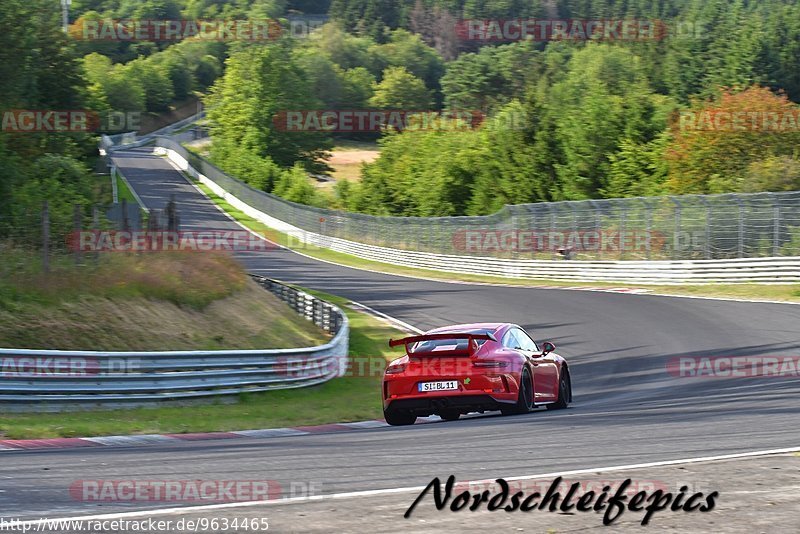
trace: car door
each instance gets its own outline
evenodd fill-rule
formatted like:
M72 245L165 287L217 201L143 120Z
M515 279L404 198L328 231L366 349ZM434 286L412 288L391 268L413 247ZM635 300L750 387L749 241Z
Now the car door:
M530 355L530 359L533 371L534 381L534 400L542 402L554 401L557 400L558 390L558 369L554 357L548 355L542 356L541 351L537 345L529 335L524 331L520 329L515 329L515 334L524 352Z

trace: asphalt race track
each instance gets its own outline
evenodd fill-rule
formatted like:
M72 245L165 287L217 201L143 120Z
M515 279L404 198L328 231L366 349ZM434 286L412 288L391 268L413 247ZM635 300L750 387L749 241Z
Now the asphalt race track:
M281 249L241 254L241 259L252 272L347 297L423 329L459 322L514 321L532 332L538 341L551 340L571 364L575 402L569 410L558 412L537 411L523 417L477 416L454 422L260 440L242 439L182 443L150 447L18 452L3 455L0 465L0 509L5 516L33 518L158 508L172 505L82 503L71 499L68 486L80 479L278 480L288 485L292 480L320 483L323 494L424 485L433 477L454 474L460 479L485 479L799 446L797 407L800 384L797 378L675 378L666 371L666 361L675 356L800 355L800 306L576 291L531 289L443 283L373 273L320 262ZM179 205L182 229L238 229L162 158L155 157L145 148L117 154L116 162L148 207L161 209L173 194Z

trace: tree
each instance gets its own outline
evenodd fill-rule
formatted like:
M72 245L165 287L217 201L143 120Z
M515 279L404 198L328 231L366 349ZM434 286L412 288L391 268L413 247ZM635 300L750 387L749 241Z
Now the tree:
M374 94L369 101L370 106L381 109L392 109L417 111L430 109L432 105L432 96L422 80L414 76L403 67L389 67L383 73L382 81L374 86Z
M89 84L88 90L92 101L98 105L103 106L102 110L127 111L144 111L146 104L146 95L145 90L138 78L130 78L129 73L123 65L112 66L110 59L97 53L93 53L86 56L83 60L83 71Z
M706 100L696 99L690 109L684 111L672 126L672 139L665 152L669 170L667 186L673 194L698 194L742 191L750 188L745 183L750 165L761 160L779 156L796 157L800 136L797 123L798 107L782 94L775 94L765 87L753 86L741 91L724 89L719 97ZM736 112L741 122L733 123Z
M153 56L151 58L134 60L122 67L120 75L129 81L140 86L144 92L145 110L153 112L166 111L174 96L174 91L168 68L163 64L159 64L151 60Z
M477 131L461 127L457 124L442 124L440 129L421 130L389 133L380 141L382 146L381 157L374 162L364 166L362 184L353 191L348 191L350 209L384 215L388 214L410 216L444 216L465 214L471 195L473 182L481 154L479 145L480 139Z
M402 29L398 29L390 32L388 42L371 46L369 52L374 58L374 74L379 74L390 67L402 67L419 79L423 80L427 88L433 91L438 90L440 78L445 69L441 58L434 49L426 45L419 36Z
M379 42L384 42L387 29L393 29L399 27L402 22L402 2L395 0L333 0L330 7L330 15L336 20L342 23L345 30L363 36L368 36Z
M522 98L526 90L534 81L534 77L541 73L544 68L542 53L536 50L531 42L525 42L497 47L484 47L477 53L468 53L449 63L441 81L447 107L493 111L515 98Z
M764 159L750 163L747 168L742 189L745 192L784 191L795 191L800 190L800 159L784 155L785 156L771 156Z
M644 73L640 59L628 50L610 45L590 45L574 54L567 64L568 74L552 88L552 108L557 113L556 133L564 154L563 163L556 166L562 194L568 199L597 198L607 186L611 162L609 156L617 151L623 139L631 139L637 142L648 142L664 128L666 116L666 101L652 92Z
M79 60L75 56L67 38L61 30L59 13L46 0L4 0L0 5L0 64L0 110L26 109L47 110L83 109L86 105L87 90ZM46 153L57 154L65 161L78 164L76 158L83 157L92 149L92 139L84 135L51 135L44 133L16 135L0 131L0 216L9 214L13 210L27 207L39 210L41 204L34 206L24 188L33 188L32 182L43 167L36 164ZM59 202L65 202L67 197L54 190L53 203L57 210Z
M665 183L667 175L667 168L664 158L664 152L669 136L666 132L654 140L646 143L638 143L630 139L623 139L619 146L619 151L609 155L610 165L608 181L603 191L604 196L610 198L644 196L657 196L665 193Z
M283 112L318 109L320 103L311 95L302 71L292 60L291 43L287 38L265 47L247 47L236 53L228 60L225 74L214 86L207 100L212 139L226 147L240 147L262 158L269 158L281 167L290 167L299 162L312 172L328 168L323 161L330 143L329 138L321 132L287 132L280 129L274 118Z
M308 205L314 205L319 207L323 207L324 201L312 184L307 172L302 166L298 164L288 170L283 171L275 186L274 193L283 198L290 201Z
M360 67L342 71L342 94L341 99L343 108L352 109L362 109L367 106L374 93L375 78L366 68Z

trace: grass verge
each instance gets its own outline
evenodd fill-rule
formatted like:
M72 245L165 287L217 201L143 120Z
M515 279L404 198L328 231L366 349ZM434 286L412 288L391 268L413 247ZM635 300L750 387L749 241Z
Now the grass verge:
M570 287L575 286L605 288L624 286L631 288L631 284L621 283L608 283L512 278L454 273L407 267L368 260L307 244L302 244L250 217L231 205L202 184L195 182L206 195L239 223L277 243L314 258L356 268L371 270L392 274L433 279L444 281L458 281L491 284L530 286L543 286ZM783 301L790 302L800 302L800 284L765 284L744 283L740 284L666 285L636 284L636 287L646 288L653 294L658 294Z
M375 419L382 416L380 393L380 375L354 376L335 379L316 387L241 395L232 403L189 406L169 406L128 410L98 410L81 412L50 414L0 414L0 435L6 439L23 439L159 433L177 433L223 431L308 425ZM392 359L402 355L394 349L388 349L388 338L402 336L402 333L373 317L351 309L345 299L315 291L310 292L341 307L349 317L351 329L350 357L365 356Z
M117 184L117 188L118 200L120 203L124 200L130 205L138 206L138 202L136 198L129 187L126 181L118 173L115 178Z
M43 273L39 254L9 247L2 249L0 288L0 347L75 350L195 350L288 348L313 346L326 342L329 337L318 328L295 313L279 299L250 280L240 265L227 255L185 252L154 252L143 254L108 254L95 263L89 257L86 265L75 265L73 258L54 256L50 272Z

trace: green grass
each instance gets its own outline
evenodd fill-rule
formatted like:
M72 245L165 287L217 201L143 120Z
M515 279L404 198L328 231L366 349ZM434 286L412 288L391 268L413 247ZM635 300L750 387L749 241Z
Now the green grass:
M189 406L169 406L128 410L98 410L81 412L50 414L0 414L0 435L8 439L22 439L156 433L177 433L223 431L309 425L374 419L382 416L380 393L380 375L376 376L354 376L335 379L318 386L307 388L241 395L232 403ZM372 317L349 308L345 299L310 290L314 294L340 306L349 317L351 329L349 353L351 357L365 356L388 359L399 357L402 353L388 347L388 338L402 336L401 332Z
M50 305L73 301L83 297L113 298L121 299L138 297L161 300L200 310L215 300L224 298L245 287L248 278L238 263L229 255L187 252L166 252L135 254L103 253L96 264L86 256L85 265L75 266L73 257L65 256L53 256L50 271L45 273L42 268L42 259L40 253L0 244L0 309L14 310L18 306L32 303Z
M524 286L534 286L543 285L563 287L578 286L605 288L624 286L629 288L633 285L648 289L654 294L659 294L771 300L794 302L800 302L800 284L757 284L753 283L733 284L673 285L632 284L628 283L567 281L519 278L510 278L445 272L401 266L368 260L323 248L298 243L285 235L251 218L216 195L207 186L197 183L199 187L209 198L237 221L251 230L262 233L273 241L314 258L356 268L378 271L385 273L447 281L461 281L490 284L510 284Z
M197 350L286 348L315 346L327 342L329 336L293 311L276 297L253 282L238 263L224 254L186 253L107 254L96 264L90 260L86 265L76 266L72 258L54 257L49 274L42 272L40 256L29 251L7 248L0 259L0 347L73 350Z
M126 182L118 173L115 178L117 185L118 196L118 200L120 203L124 200L129 204L138 205L136 198L128 186Z

